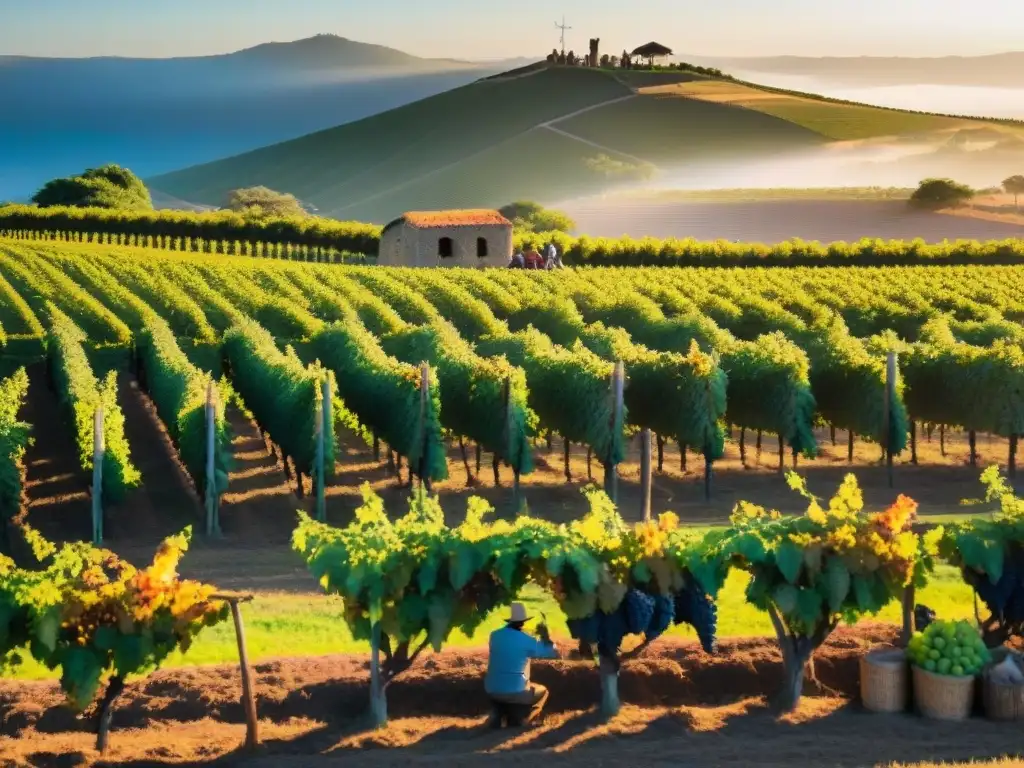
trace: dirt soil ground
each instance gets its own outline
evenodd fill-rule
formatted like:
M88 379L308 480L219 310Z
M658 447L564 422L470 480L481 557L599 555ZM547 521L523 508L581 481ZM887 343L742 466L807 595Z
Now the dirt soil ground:
M625 669L620 687L625 709L612 723L601 723L592 706L599 696L596 673L581 661L538 664L534 677L554 691L547 716L537 728L519 732L492 732L483 728L485 704L479 687L483 661L480 651L455 651L428 658L395 684L390 694L392 724L384 731L363 731L368 659L362 656L280 660L256 665L263 746L255 756L238 752L244 733L237 667L202 667L163 671L131 687L118 705L110 754L99 762L86 724L67 711L53 683L0 683L0 767L94 765L252 765L269 768L326 764L389 765L479 765L481 761L523 764L541 759L554 765L851 765L993 757L1020 751L1019 729L981 721L941 726L910 716L875 716L858 711L856 657L866 646L891 638L891 628L869 626L840 632L819 655L815 671L824 688L811 687L798 713L780 719L771 712L763 695L780 681L779 657L772 644L762 639L726 641L719 656L709 657L691 645L665 643ZM134 459L146 477L145 485L109 512L107 546L138 560L150 557L155 540L189 522L197 523L197 535L183 571L233 590L303 593L319 591L287 546L296 508L310 508L309 496L301 500L253 424L239 410L230 410L236 465L222 507L223 539L208 539L200 533L201 506L148 399L127 375L120 388ZM826 429L818 434L823 456L799 464L815 493L828 494L848 470L857 473L869 504L885 504L899 491L912 495L930 513L969 512L982 505L960 501L980 497L979 469L968 466L965 436L948 433L941 451L938 433L919 442L919 467L900 460L891 490L875 447L857 440L853 465L846 463L846 433L839 432L834 446ZM703 500L703 462L691 453L684 471L677 448L666 447L663 471L654 477L654 510L674 509L688 522L721 522L740 498L795 512L803 506L778 472L777 443L765 435L760 456L749 433L746 467L733 440L714 471L712 501ZM35 425L35 443L26 455L28 520L56 540L88 534L88 480L77 467L76 451L37 368L24 418ZM562 521L580 515L586 507L579 489L587 480L586 452L574 445L569 459L573 482L565 481L561 444L556 437L550 453L542 439L536 449L537 471L523 480L522 493L534 513ZM328 491L328 516L333 523L346 523L359 501L358 485L369 481L399 513L407 495L383 454L376 461L369 447L345 435L336 476ZM472 446L468 477L457 445L450 452L451 477L437 488L453 521L461 519L467 494L483 494L504 514L514 513L510 470L502 467L496 487L486 453L478 475ZM620 504L627 519L639 517L638 448L635 444L620 471ZM1006 459L1006 440L979 436L979 466Z
M280 660L255 666L262 746L252 755L239 749L245 733L238 669L229 665L160 672L128 688L116 707L109 753L100 761L86 723L65 709L55 683L0 684L0 766L163 765L343 766L478 765L485 757L489 763L622 766L655 765L862 766L901 761L982 759L1017 754L1021 747L1019 728L975 718L966 723L940 724L911 715L878 715L865 712L858 703L858 658L866 647L892 640L892 628L868 625L838 632L815 656L816 683L808 682L802 704L795 713L779 718L764 696L781 682L781 662L773 643L760 639L727 641L715 656L707 656L694 643L663 643L624 667L619 684L624 710L610 722L603 722L594 708L600 689L594 665L577 660L534 664L533 678L553 692L543 719L533 728L492 732L484 726L487 705L481 689L485 658L481 651L445 652L420 662L389 688L390 725L381 731L367 730L362 718L367 702L367 658L346 656Z
M981 209L965 208L957 216L911 210L904 201L840 200L777 200L722 202L679 201L610 196L580 199L559 205L576 222L578 231L594 237L687 237L703 240L723 239L744 242L776 243L796 238L825 242L858 240L865 237L906 240L921 238L928 242L962 239L988 240L1021 237L1024 232L1024 218L986 214Z

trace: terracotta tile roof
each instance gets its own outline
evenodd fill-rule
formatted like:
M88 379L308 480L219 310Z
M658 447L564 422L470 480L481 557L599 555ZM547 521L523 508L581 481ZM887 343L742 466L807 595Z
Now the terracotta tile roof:
M493 225L502 226L511 226L511 222L496 210L486 209L468 209L427 212L406 212L400 220L415 228L454 227L469 227Z

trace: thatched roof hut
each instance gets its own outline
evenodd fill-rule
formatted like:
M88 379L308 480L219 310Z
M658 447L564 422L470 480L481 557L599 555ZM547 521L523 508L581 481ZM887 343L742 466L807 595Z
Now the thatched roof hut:
M647 58L649 65L653 66L654 59L673 55L673 51L669 48L659 43L652 41L633 50L630 55L634 57L638 56L643 58Z

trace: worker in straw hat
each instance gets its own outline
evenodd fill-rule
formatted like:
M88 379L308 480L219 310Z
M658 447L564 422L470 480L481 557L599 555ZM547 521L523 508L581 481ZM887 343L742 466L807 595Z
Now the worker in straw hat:
M531 619L522 603L513 603L505 627L492 632L489 641L489 659L485 682L485 688L493 707L490 723L492 727L516 726L532 721L540 714L548 697L548 690L543 686L530 682L530 659L553 659L558 657L558 652L550 638L546 625L542 623L537 627L539 639L524 632L524 625Z

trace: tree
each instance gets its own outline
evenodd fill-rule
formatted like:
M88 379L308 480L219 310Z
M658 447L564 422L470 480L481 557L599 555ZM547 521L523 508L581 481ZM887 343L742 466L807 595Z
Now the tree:
M559 53L557 49L553 49L551 53L547 57L547 61L550 63L557 63L559 58Z
M536 232L547 232L556 231L568 233L575 229L576 223L566 214L557 210L547 209L532 201L518 201L509 204L499 209L500 213L513 222L514 228L519 231Z
M48 182L33 196L32 201L41 207L69 206L80 207L92 207L127 210L152 210L153 206L149 191L141 180L129 170L112 163L95 169L89 169L77 176L54 179Z
M263 186L257 186L248 188L235 189L229 193L226 208L255 218L266 217L302 217L308 214L294 195L275 191Z
M921 181L917 190L911 195L910 204L918 207L933 208L956 207L973 198L975 191L971 188L947 178L930 178Z
M610 66L611 62L611 57L606 53L600 56L600 67L606 68Z
M1018 207L1018 196L1024 193L1024 175L1016 175L1006 178L1002 183L1003 189L1009 194L1013 194L1015 207Z

